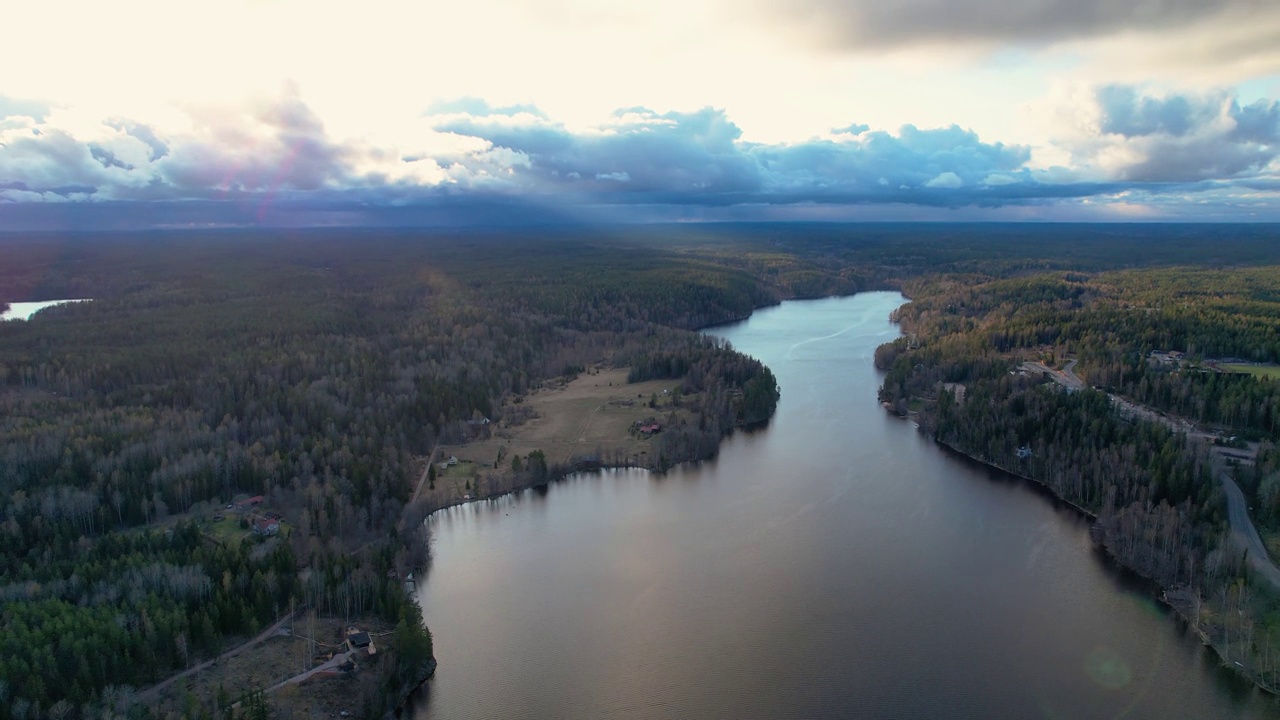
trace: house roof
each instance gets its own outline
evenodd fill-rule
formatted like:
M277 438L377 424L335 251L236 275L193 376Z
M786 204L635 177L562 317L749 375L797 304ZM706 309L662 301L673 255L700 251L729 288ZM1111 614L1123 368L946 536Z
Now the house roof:
M359 648L367 647L371 642L370 635L366 632L361 631L356 633L349 634L348 639L353 646Z

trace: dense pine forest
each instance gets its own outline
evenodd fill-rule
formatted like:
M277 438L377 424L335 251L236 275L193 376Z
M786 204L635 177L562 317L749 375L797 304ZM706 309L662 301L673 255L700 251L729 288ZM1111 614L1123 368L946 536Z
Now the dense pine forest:
M1223 543L1223 508L1206 455L1162 426L1118 416L1101 390L1067 394L1017 370L1022 359L1075 359L1090 384L1263 444L1257 467L1239 477L1271 527L1280 528L1275 450L1277 380L1205 370L1207 359L1278 360L1279 249L1270 226L1112 226L748 225L695 228L543 229L508 233L343 230L154 232L129 234L13 234L0 236L0 300L94 299L0 325L0 614L0 720L149 715L136 693L303 608L342 617L377 616L401 628L385 686L393 697L430 655L430 639L397 579L424 562L423 507L409 507L421 462L438 442L459 442L477 418L501 419L506 399L597 364L631 368L631 380L678 378L695 397L697 422L661 436L661 465L713 455L723 435L771 417L780 391L769 368L693 331L784 300L898 287L914 299L899 316L908 336L880 352L886 401L956 448L1041 480L1099 517L1108 545L1122 561L1165 584L1194 587L1207 597L1241 578L1240 562ZM237 504L249 496L282 513L280 534L232 543L218 528L247 529ZM1154 350L1186 353L1187 368L1156 367L1150 356ZM1260 589L1235 604L1271 607ZM370 699L363 714L379 716L386 707ZM224 709L206 706L190 713L215 718ZM964 383L963 400L939 383Z

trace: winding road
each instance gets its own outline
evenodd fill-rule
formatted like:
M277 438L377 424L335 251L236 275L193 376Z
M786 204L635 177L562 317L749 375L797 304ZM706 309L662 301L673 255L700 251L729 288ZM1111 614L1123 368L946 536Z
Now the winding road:
M1233 539L1239 547L1246 551L1247 561L1256 572L1269 580L1274 587L1280 588L1280 570L1270 558L1265 545L1248 515L1248 508L1242 491L1226 471L1220 471L1218 475L1223 486L1227 501L1229 518Z
M1215 473L1222 485L1226 497L1232 541L1242 550L1246 552L1247 562L1257 573L1268 580L1275 588L1280 589L1280 569L1271 558L1248 513L1248 507L1243 493L1225 469L1219 467ZM1153 409L1112 394L1108 394L1114 407L1125 413L1163 424L1175 433L1184 433L1204 442L1212 442L1213 435L1184 419L1166 416ZM1054 370L1041 363L1027 362L1021 366L1024 370L1044 373L1066 388L1073 390L1079 390L1088 386L1074 372L1075 361L1071 360L1061 371Z

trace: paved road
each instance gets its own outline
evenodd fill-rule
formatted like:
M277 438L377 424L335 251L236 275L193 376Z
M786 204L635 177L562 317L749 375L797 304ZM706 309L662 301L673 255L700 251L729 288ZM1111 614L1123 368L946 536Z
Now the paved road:
M1247 551L1247 561L1256 572L1265 577L1276 587L1280 589L1280 569L1271 561L1266 548L1248 515L1248 510L1243 493L1227 472L1221 470L1218 474L1226 495L1229 517L1233 539L1239 547Z
M1216 474L1222 485L1226 496L1232 538L1238 548L1246 551L1248 564L1275 587L1280 589L1280 569L1269 556L1267 549L1248 514L1248 508L1242 492L1226 470L1219 468ZM1150 420L1164 424L1176 433L1185 433L1206 442L1211 442L1214 436L1186 420L1165 416L1152 409L1114 395L1108 395L1114 405L1123 412L1140 415ZM1072 372L1076 361L1072 360L1061 372L1052 370L1040 363L1025 362L1022 367L1027 370L1046 372L1057 382L1068 388L1081 389L1085 384Z

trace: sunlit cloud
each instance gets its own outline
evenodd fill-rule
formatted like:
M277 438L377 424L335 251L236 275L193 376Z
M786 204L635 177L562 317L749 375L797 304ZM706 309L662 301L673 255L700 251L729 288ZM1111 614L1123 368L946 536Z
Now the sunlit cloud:
M1142 3L1048 0L1033 3L837 0L604 3L593 0L483 0L455 4L373 0L359 6L289 0L202 2L48 0L6 8L7 27L58 29L10 33L0 45L0 203L27 203L227 202L253 208L318 207L399 208L530 201L559 212L676 213L690 218L780 211L813 217L843 216L837 208L893 207L904 213L975 208L1011 214L1117 204L1119 191L1143 196L1125 201L1167 214L1174 205L1267 211L1276 166L1274 97L1280 92L1280 5L1249 0L1154 0Z

